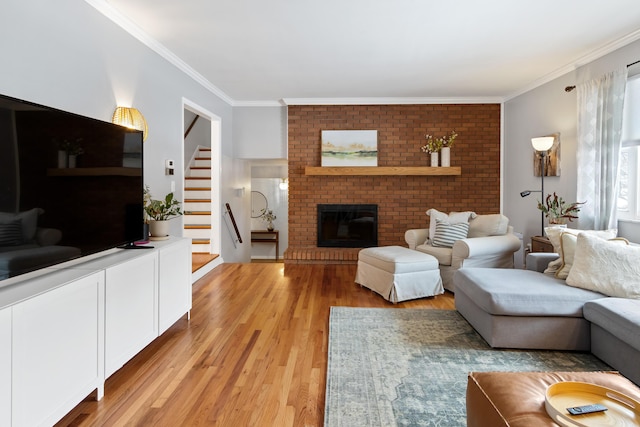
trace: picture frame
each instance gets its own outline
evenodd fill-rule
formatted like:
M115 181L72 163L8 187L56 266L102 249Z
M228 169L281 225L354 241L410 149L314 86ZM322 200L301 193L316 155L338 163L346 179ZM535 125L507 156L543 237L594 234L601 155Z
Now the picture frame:
M552 146L545 155L545 177L556 176L560 176L560 132L545 136L554 136L554 142ZM539 177L541 176L541 153L533 149L533 164L534 176Z
M348 167L377 166L378 148L377 146L378 130L323 130L321 133L321 166L326 167L330 167L343 166Z

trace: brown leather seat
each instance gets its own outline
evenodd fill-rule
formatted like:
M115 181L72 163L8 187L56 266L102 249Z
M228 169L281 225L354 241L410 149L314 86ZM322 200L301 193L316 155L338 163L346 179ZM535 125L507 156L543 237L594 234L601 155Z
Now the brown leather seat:
M545 407L545 394L548 387L555 383L563 381L575 381L592 383L621 392L636 400L640 400L640 388L624 377L616 372L471 372L468 377L466 401L467 411L467 427L485 427L508 426L512 427L551 426L559 426L547 414Z

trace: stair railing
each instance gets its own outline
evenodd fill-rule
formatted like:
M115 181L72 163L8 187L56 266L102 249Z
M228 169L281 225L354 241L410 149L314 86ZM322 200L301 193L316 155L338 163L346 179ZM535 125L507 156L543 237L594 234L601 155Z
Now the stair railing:
M229 203L225 203L225 210L224 214L225 222L235 248L237 248L236 243L243 243L242 239L235 220ZM228 223L227 216L229 217L233 227L235 231L235 235L232 233L231 228Z

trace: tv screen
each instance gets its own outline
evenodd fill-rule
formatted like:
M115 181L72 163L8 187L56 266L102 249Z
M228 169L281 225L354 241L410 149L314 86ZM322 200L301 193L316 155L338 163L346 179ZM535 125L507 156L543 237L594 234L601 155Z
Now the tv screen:
M142 132L94 119L0 95L0 280L137 241L143 239L143 155Z

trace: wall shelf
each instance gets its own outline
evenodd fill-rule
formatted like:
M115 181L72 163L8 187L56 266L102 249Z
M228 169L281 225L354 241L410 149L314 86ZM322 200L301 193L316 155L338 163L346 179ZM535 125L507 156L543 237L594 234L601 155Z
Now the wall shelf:
M140 176L142 168L116 167L96 167L94 168L73 168L47 169L47 175L50 176Z
M305 175L324 176L358 175L363 176L369 176L376 175L380 176L387 175L419 175L446 176L461 175L461 167L319 167L305 166Z

